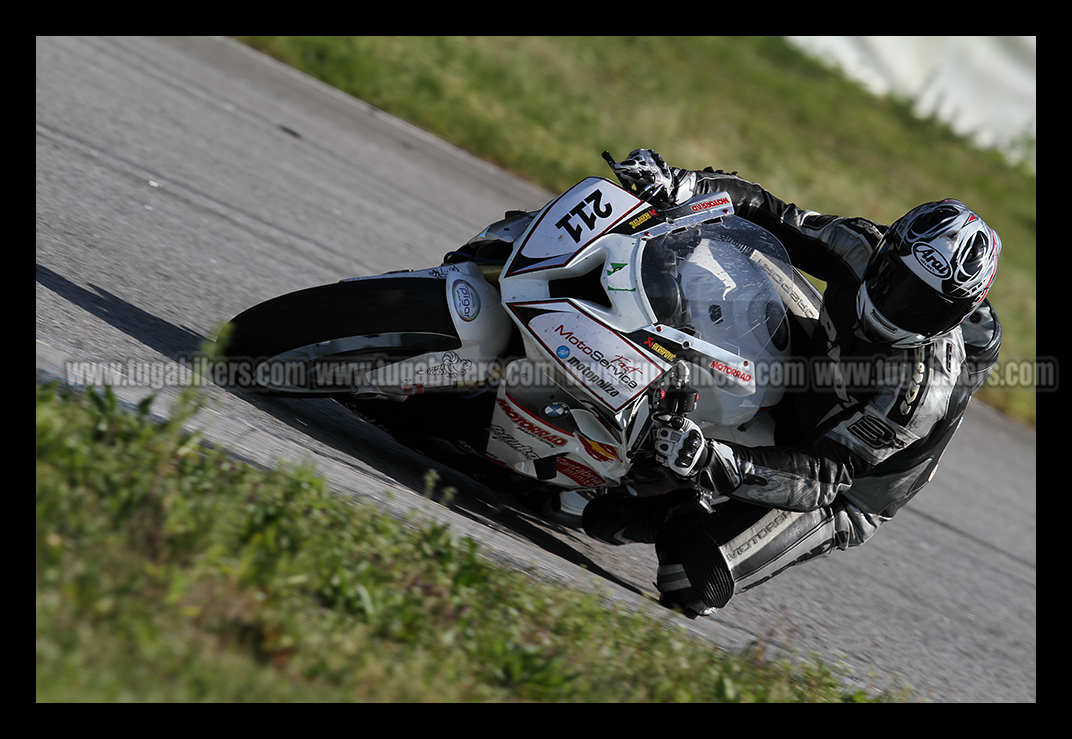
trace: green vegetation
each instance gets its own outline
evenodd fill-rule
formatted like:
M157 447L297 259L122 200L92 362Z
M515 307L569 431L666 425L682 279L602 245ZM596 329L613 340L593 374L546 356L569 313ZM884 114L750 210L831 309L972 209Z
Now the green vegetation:
M782 198L822 212L864 216L886 224L921 202L956 196L978 211L1003 238L1002 266L990 295L1004 324L1003 360L1035 358L1035 314L1036 176L1029 168L1010 164L997 153L978 150L935 120L918 120L904 100L878 99L774 37L323 37L277 36L237 38L299 69L555 192L589 175L611 176L599 154L605 149L620 157L635 147L655 148L674 166L735 170ZM994 385L979 394L984 401L1026 422L1035 423L1035 387L1001 388Z
M901 700L901 695L872 696L843 687L838 671L820 662L766 658L759 646L744 655L728 655L686 636L671 616L615 612L598 598L487 565L473 540L456 538L447 527L417 518L398 520L330 495L324 482L308 470L260 470L237 462L183 430L197 399L188 395L170 420L152 421L149 401L126 413L110 390L77 396L48 387L36 388L36 668L38 701L425 701L788 702Z

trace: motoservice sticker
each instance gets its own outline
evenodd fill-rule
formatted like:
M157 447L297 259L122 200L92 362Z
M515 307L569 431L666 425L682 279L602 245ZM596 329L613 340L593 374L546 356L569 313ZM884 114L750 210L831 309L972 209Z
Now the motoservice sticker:
M570 310L541 313L528 320L528 328L565 370L599 399L615 410L619 410L647 389L650 384L661 377L665 369L609 328L587 315Z

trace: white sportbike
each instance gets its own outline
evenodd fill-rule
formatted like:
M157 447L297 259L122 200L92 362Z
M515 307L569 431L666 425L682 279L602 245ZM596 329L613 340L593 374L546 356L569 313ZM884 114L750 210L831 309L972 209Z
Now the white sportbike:
M616 487L641 495L661 494L678 484L655 458L652 437L653 414L661 410L688 415L710 437L754 445L771 442L767 412L783 399L794 338L815 324L821 299L815 288L793 268L783 247L771 233L737 216L726 193L705 195L666 210L653 206L653 193L631 191L608 180L592 176L580 182L534 213L511 212L432 268L349 279L284 295L246 310L231 321L224 350L234 384L256 393L333 398L406 443L507 493L521 493L546 504L547 515L575 525L587 500Z

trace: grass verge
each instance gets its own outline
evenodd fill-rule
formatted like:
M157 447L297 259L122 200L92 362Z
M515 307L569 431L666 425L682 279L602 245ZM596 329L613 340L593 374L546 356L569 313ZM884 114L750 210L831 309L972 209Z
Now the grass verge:
M183 429L198 400L189 394L169 420L152 421L149 401L126 413L110 390L80 395L40 385L36 392L36 685L38 702L124 701L663 702L870 702L904 700L906 693L870 694L846 687L840 670L817 660L771 659L760 645L742 655L729 655L687 636L671 618L613 611L598 598L494 568L483 559L474 540L455 537L447 527L422 520L395 520L368 506L338 499L310 469L258 469L238 462Z

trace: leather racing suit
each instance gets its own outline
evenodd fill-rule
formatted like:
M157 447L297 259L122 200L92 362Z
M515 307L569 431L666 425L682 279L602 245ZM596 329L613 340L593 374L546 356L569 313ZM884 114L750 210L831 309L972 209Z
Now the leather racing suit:
M728 493L732 500L708 514L685 505L661 526L655 542L660 562L657 585L664 596L700 614L723 605L735 594L755 586L793 564L864 543L931 479L942 453L959 424L968 401L986 380L1000 347L1000 323L986 300L959 326L918 348L898 349L865 341L855 333L857 292L870 257L886 228L865 219L822 215L779 200L758 185L730 173L673 169L675 182L692 196L727 191L738 215L769 230L782 242L796 267L827 283L819 320L801 335L810 367L808 387L787 395L777 410L775 446L752 448L729 443L737 459L743 484ZM713 488L719 462L711 460L696 478L701 487Z

